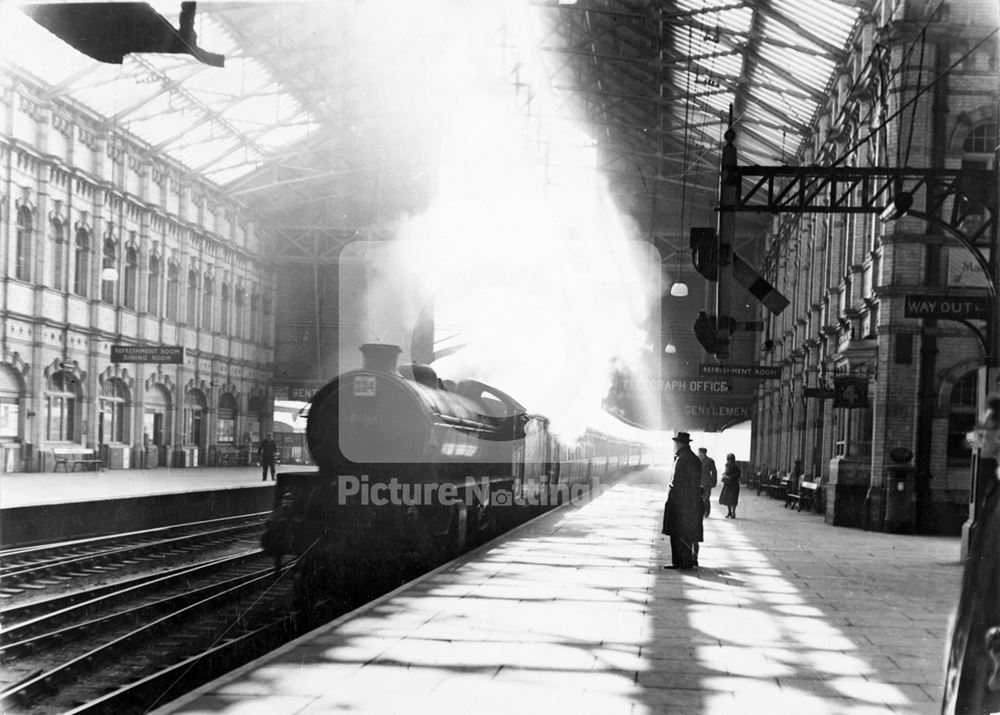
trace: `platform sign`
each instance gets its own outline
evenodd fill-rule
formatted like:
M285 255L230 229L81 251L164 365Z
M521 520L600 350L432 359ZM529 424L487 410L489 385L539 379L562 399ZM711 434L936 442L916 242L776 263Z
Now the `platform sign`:
M703 377L737 377L763 379L780 379L782 370L781 366L749 365L722 365L701 363L699 367L699 375Z
M663 420L663 429L672 430L718 432L728 427L751 419L754 411L754 400L752 396L726 396L684 395L682 396L666 396L662 402Z
M619 404L624 408L623 413L633 422L656 428L671 430L717 432L729 426L751 419L754 409L754 394L748 386L741 392L731 381L719 378L706 378L691 374L680 374L658 379L635 379L623 380L619 386ZM655 405L662 419L662 424L648 424L645 419L654 417L649 412Z
M992 306L992 300L986 296L957 297L952 295L938 295L906 294L905 299L905 318L925 318L958 320L981 319L988 319Z
M832 399L836 397L835 390L831 388L809 387L805 387L803 391L803 396L806 398Z
M283 383L274 385L274 399L277 401L286 401L309 402L322 387L323 384L297 383Z
M184 346L142 345L111 345L111 363L157 363L182 364L184 359Z

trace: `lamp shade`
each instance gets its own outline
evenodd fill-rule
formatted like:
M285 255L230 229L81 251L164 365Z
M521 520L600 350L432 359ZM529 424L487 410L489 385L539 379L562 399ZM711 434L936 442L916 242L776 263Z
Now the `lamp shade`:
M669 343L664 347L664 352L667 354L675 354L676 352L676 348L674 344L673 343Z
M671 286L670 291L670 295L674 297L686 297L688 294L688 288L686 284L682 281L675 281Z

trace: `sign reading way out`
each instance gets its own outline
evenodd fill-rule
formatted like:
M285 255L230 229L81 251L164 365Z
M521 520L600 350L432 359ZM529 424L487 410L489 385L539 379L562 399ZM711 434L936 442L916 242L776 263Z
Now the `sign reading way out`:
M960 297L940 295L930 295L909 294L905 295L905 318L926 318L959 320L978 319L988 319L991 308L991 300L987 297L974 296L970 297Z

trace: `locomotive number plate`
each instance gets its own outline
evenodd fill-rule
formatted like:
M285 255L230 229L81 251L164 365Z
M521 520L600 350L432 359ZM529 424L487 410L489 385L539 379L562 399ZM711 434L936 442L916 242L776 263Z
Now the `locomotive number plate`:
M354 395L360 397L366 397L375 396L376 392L376 376L358 376L354 377L353 388Z

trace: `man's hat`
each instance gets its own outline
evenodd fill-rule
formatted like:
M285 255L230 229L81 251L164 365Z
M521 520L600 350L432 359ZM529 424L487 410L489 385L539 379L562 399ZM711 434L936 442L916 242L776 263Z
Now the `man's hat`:
M708 454L707 453L707 448L703 447L697 449L699 450L697 451Z
M676 442L690 443L691 439L689 433L685 432L678 432L676 436L671 439Z

